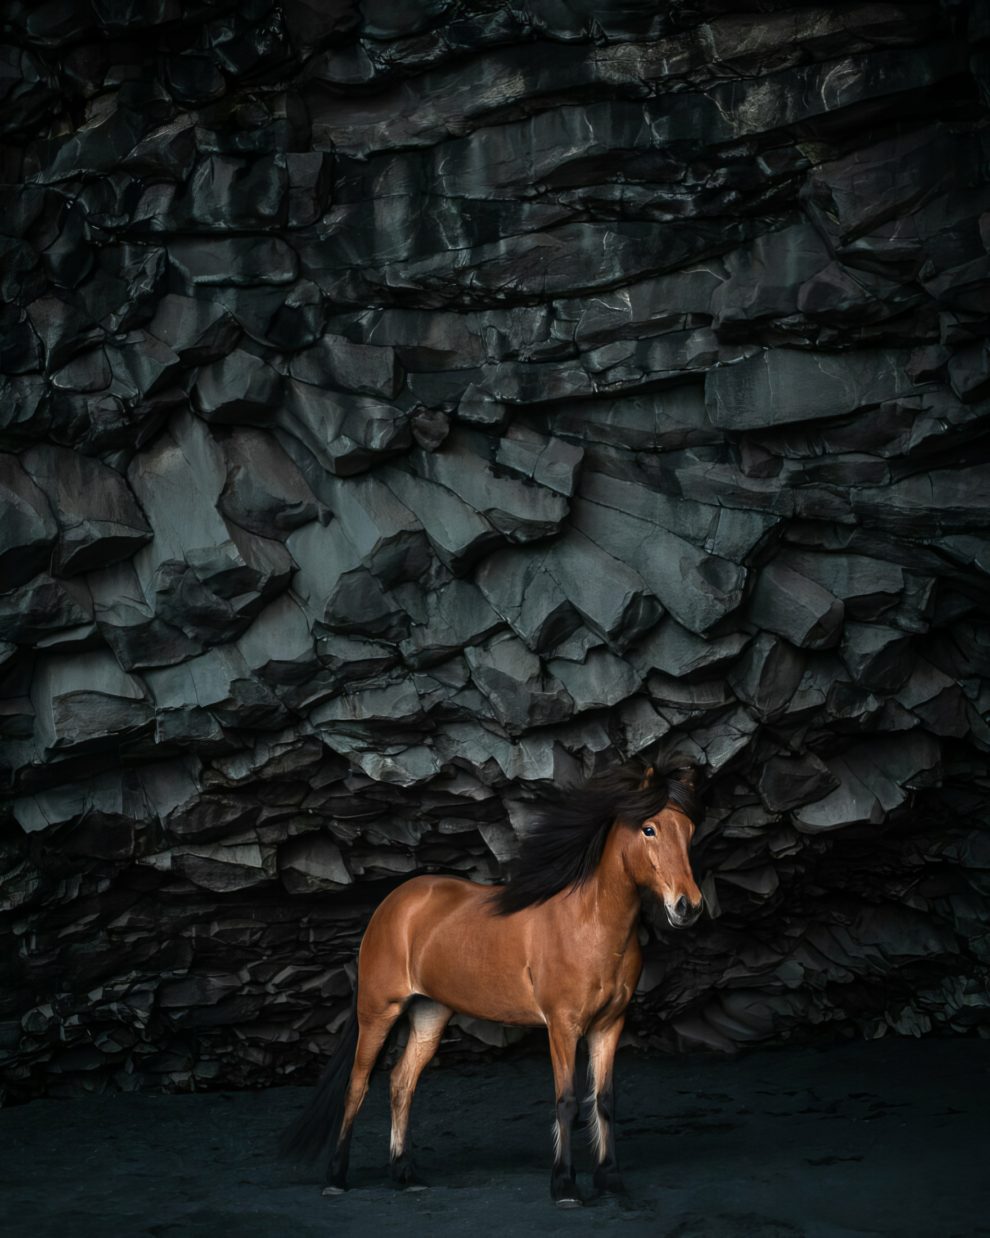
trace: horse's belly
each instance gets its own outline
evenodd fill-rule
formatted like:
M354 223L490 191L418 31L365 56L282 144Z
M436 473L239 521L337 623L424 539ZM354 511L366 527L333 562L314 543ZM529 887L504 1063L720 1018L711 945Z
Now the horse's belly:
M523 1026L540 1026L546 1021L535 1003L531 992L526 992L522 986L507 985L501 980L481 972L468 971L462 968L445 972L432 966L417 987L418 991L460 1013L490 1021Z

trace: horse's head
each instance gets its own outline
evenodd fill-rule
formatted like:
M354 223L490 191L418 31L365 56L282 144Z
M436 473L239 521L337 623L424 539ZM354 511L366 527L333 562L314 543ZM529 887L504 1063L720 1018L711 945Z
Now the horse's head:
M695 827L699 773L697 765L685 762L665 772L669 795L667 804L637 825L633 821L632 837L626 839L625 856L627 869L640 888L647 889L663 902L671 926L685 927L695 923L703 908L703 898L692 871L689 850ZM645 788L661 776L652 768L647 770L641 787Z

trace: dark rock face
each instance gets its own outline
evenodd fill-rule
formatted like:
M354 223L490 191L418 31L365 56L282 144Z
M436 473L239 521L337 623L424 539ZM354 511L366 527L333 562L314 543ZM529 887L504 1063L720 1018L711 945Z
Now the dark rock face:
M11 1096L94 1088L252 1086L303 1074L332 1045L352 990L354 950L370 910L394 883L423 870L495 879L539 789L660 748L686 748L709 766L709 810L695 848L712 916L686 935L651 928L632 1031L646 1047L719 1046L813 1036L988 1031L990 459L988 25L975 4L733 10L733 6L412 4L74 5L11 6L5 32L0 180L0 707L5 801L0 813L1 1051ZM502 1032L466 1020L464 1046L505 1043Z

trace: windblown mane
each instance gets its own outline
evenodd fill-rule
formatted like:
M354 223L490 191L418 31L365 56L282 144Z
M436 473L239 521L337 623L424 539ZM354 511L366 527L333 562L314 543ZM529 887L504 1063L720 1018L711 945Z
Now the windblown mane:
M660 769L630 765L601 774L579 785L559 791L537 815L522 840L514 871L507 882L491 894L496 914L505 915L545 901L565 889L577 887L587 881L598 866L610 828L618 820L636 826L671 803L698 824L701 815L700 802L694 786L698 765L683 755L673 755Z

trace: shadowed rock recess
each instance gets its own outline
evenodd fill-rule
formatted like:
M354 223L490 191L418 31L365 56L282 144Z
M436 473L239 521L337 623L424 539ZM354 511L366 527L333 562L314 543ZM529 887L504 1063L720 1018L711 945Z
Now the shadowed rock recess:
M709 766L709 810L695 850L712 915L688 933L653 929L629 1035L644 1048L671 1050L848 1036L974 1034L990 1029L988 410L990 406L990 27L984 7L962 3L763 5L754 13L723 3L255 0L11 1L2 25L0 603L3 770L0 1048L10 1097L95 1089L254 1086L309 1078L333 1043L350 999L355 946L370 911L396 882L425 870L496 879L539 790L657 749L686 748ZM505 1043L503 1030L461 1019L461 1052Z

